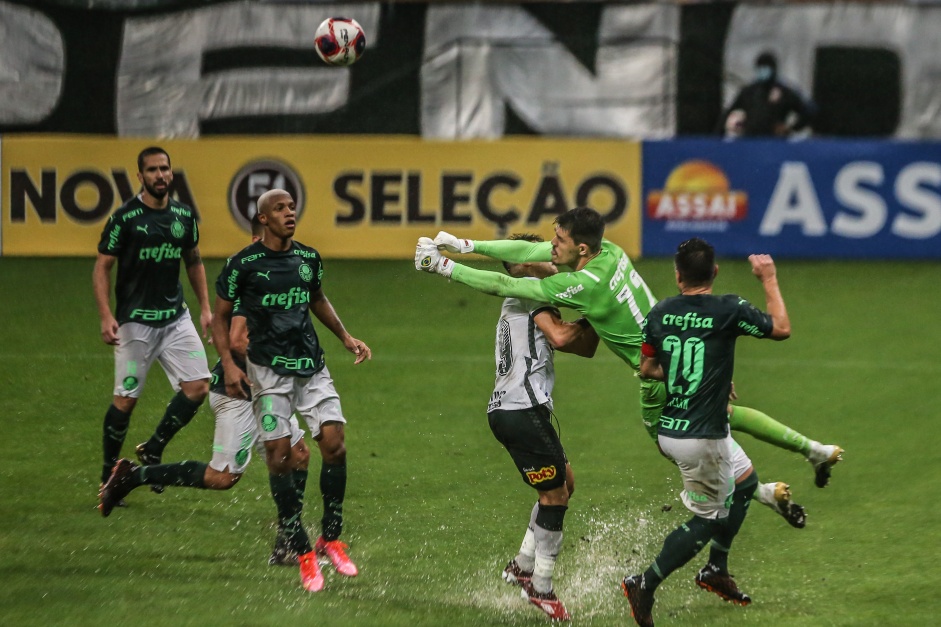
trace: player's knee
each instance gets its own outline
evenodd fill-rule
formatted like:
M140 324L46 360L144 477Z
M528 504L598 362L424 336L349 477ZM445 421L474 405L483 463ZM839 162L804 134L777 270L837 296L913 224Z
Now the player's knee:
M227 490L231 488L236 485L239 481L242 475L229 472L225 473L220 482L219 490Z
M180 386L184 394L191 402L198 403L202 403L208 395L209 391L209 380L200 380L196 381L187 382Z
M113 401L113 405L120 411L127 414L130 414L136 406L137 399L132 397L114 396Z
M341 464L346 462L346 452L345 443L341 440L328 442L321 441L320 446L321 454L323 461L329 464Z
M291 454L293 469L298 470L305 470L308 468L310 455L310 451L302 439L292 449L292 454Z
M286 474L292 470L291 463L291 455L292 451L287 437L279 440L271 441L265 443L266 457L266 462L269 470L275 474Z

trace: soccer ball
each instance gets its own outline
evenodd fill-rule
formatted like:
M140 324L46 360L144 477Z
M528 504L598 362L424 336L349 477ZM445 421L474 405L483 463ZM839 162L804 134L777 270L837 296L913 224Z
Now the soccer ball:
M365 34L361 26L354 18L333 17L323 21L317 29L315 36L315 50L322 60L328 64L338 66L347 66L356 62L363 54L366 44Z

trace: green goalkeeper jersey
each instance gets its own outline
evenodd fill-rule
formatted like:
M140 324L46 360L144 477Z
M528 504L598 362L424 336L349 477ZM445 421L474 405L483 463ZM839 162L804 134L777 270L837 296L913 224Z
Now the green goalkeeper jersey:
M578 272L564 272L536 281L514 278L498 273L479 270L456 264L451 279L484 292L505 297L526 298L576 310L587 319L605 344L634 370L638 370L642 338L641 325L656 300L624 251L614 243L604 239L599 252ZM475 252L506 261L517 263L540 261L551 261L551 244L547 242L533 244L528 242L515 240L475 241Z

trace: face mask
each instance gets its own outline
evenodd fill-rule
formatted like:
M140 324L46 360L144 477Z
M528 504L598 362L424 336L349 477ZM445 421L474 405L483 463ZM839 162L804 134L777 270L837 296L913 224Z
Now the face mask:
M769 66L764 65L756 66L755 76L757 81L764 82L770 81L773 77L773 69Z

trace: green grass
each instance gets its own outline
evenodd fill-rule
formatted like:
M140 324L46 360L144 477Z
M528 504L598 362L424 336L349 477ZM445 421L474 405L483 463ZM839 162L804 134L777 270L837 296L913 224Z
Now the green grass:
M0 444L0 623L6 625L97 625L133 622L148 625L542 625L543 617L500 581L499 572L518 547L534 497L490 433L484 416L493 376L493 334L500 300L413 270L409 262L328 262L325 289L350 331L373 348L374 361L355 367L334 337L322 335L348 420L349 477L344 537L362 574L348 580L327 569L327 590L314 596L301 591L295 569L267 567L275 517L263 463L256 457L241 483L228 493L169 488L162 496L140 489L106 520L95 509L103 413L111 400L112 351L101 343L90 283L92 260L1 259L0 264L0 382L5 436ZM808 528L797 531L756 503L735 545L730 566L755 603L744 609L722 603L691 583L701 558L679 571L660 588L655 613L659 625L927 625L940 615L937 524L941 509L931 494L941 458L936 445L940 337L936 263L781 263L779 270L795 333L788 343L740 341L735 382L743 404L761 409L814 438L843 445L848 451L829 488L815 489L810 466L797 456L741 436L762 480L786 480L809 513ZM619 578L647 567L668 531L689 516L678 500L679 474L659 457L640 426L636 380L604 349L591 361L559 356L556 401L564 442L576 472L577 489L566 519L564 550L557 565L557 590L579 625L630 624L628 607L618 588ZM156 367L132 420L126 449L149 436L170 397L169 385ZM166 450L167 460L209 459L214 417L206 405ZM723 262L718 287L762 303L759 285L742 262ZM641 260L638 268L659 296L675 293L669 261ZM316 534L319 515L314 463L306 520ZM208 274L214 280L221 262L209 261Z

